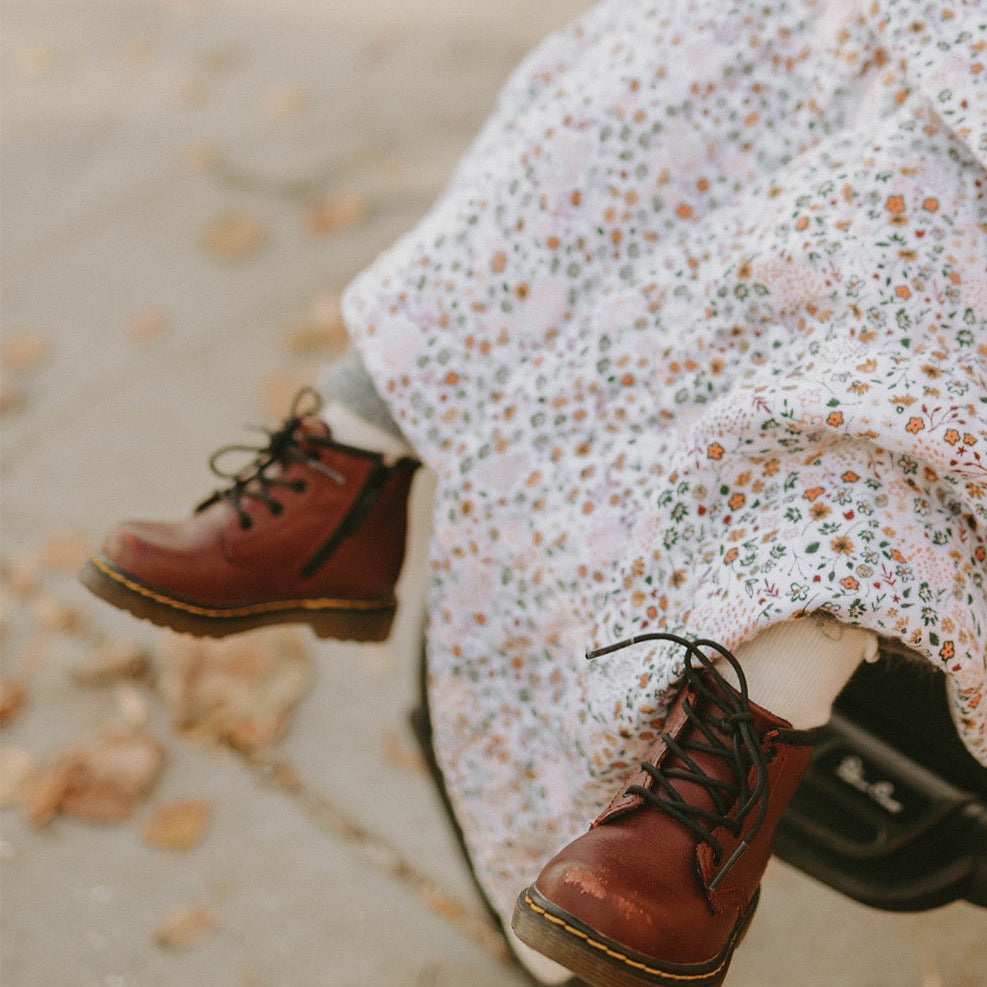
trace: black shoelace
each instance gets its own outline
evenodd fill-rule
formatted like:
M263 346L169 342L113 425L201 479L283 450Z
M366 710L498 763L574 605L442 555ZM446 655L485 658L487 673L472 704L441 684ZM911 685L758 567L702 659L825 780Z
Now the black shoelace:
M285 505L272 494L272 488L281 487L302 493L307 485L303 479L287 480L280 475L293 462L304 463L343 486L347 478L323 464L311 447L331 448L334 444L331 440L311 435L299 436L299 430L304 419L318 413L322 406L321 397L312 389L304 388L295 395L288 418L276 432L259 426L269 440L262 446L235 444L222 447L210 456L209 466L215 475L232 483L228 488L217 491L197 506L196 511L201 511L220 500L225 500L236 510L241 528L245 530L251 527L253 521L242 505L245 498L254 498L265 504L273 516L281 514ZM243 468L231 471L220 468L219 461L231 453L248 453L253 457Z
M768 807L767 760L756 734L747 691L747 683L736 657L712 640L690 640L668 633L647 633L589 652L586 657L595 658L637 643L659 640L675 642L686 648L685 681L696 699L684 701L685 714L699 737L678 742L668 733L661 735L671 754L660 767L645 761L640 766L655 781L654 791L639 785L630 785L624 794L640 796L644 801L687 827L712 848L714 866L720 868L708 886L714 890L753 839L763 823ZM712 832L722 825L738 838L746 818L755 808L757 814L748 834L724 863L722 846ZM671 782L684 781L698 784L708 791L714 805L714 811L689 804ZM708 776L689 753L716 757L728 764L733 780L722 780ZM714 663L719 658L725 660L736 673L740 692L736 695ZM756 772L753 788L747 783L751 764ZM704 669L717 688L713 690L702 678ZM712 658L702 648L716 652ZM714 706L724 715L714 715Z

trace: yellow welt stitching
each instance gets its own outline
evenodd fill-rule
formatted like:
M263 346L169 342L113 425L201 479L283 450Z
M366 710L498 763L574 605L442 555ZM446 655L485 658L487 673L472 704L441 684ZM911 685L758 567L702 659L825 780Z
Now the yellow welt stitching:
M650 967L612 949L606 945L591 938L583 931L573 927L535 903L529 893L525 892L525 903L533 911L555 925L561 927L564 931L585 941L587 945L628 966L648 974L655 974L669 979L683 981L694 981L708 978L717 974L723 969L727 961L723 960L718 967L702 974L690 975L681 975Z
M127 578L107 565L97 557L91 557L90 562L110 579L137 594L173 609L199 616L222 618L246 616L292 609L315 610L345 610L366 612L392 608L393 601L363 600L346 600L330 598L273 601L235 608L213 609L186 603L155 592L144 586Z

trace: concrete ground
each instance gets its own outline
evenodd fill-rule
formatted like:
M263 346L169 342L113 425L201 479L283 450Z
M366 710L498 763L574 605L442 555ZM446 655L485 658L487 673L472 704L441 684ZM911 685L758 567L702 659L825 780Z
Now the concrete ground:
M204 463L217 445L242 438L241 422L276 422L294 391L342 343L335 302L344 283L425 210L487 110L502 79L530 43L583 6L576 0L489 0L484 5L442 0L4 0L2 42L3 388L2 392L3 676L0 773L2 894L0 976L5 987L52 985L263 987L524 984L476 895L407 727L420 634L425 534L416 539L402 585L403 606L392 645L360 646L260 637L258 662L288 647L306 684L250 679L249 701L286 717L280 739L250 744L208 724L198 730L176 727L175 662L223 662L223 653L182 658L181 643L88 597L72 576L79 557L121 516L180 517L214 485ZM983 983L984 912L960 904L917 917L882 914L855 905L780 864L771 864L759 917L733 964L731 986L968 987ZM110 824L61 814L45 826L30 823L20 802L40 771L62 750L121 720L163 748L164 770L129 818ZM161 811L191 799L207 815L200 827L154 829ZM148 664L93 671L106 655L129 647ZM428 483L418 486L415 514L427 518Z

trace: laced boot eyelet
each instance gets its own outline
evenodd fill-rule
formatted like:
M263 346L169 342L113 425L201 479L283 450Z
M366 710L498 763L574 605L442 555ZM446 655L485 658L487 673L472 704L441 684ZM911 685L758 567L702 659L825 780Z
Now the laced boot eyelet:
M270 511L273 516L280 516L284 511L284 505L279 501L272 501L269 505Z
M291 488L294 492L298 493L302 493L306 491L307 487L306 481L302 480L297 480L292 483Z
M766 763L771 763L778 757L778 748L772 745L765 749L764 758Z
M245 531L250 530L253 526L253 522L251 518L248 517L244 517L240 519L239 525L241 530Z

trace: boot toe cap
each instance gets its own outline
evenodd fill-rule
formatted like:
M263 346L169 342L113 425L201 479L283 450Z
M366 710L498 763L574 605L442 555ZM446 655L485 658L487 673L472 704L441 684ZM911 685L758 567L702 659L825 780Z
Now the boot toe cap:
M619 833L604 833L604 826L582 836L546 865L533 886L540 895L590 933L639 955L672 964L706 963L718 951L729 925L725 916L714 917L695 879L687 880L679 868L672 868L674 874L662 873L651 860L634 859L640 848L620 839ZM648 856L653 859L655 851L652 846Z

